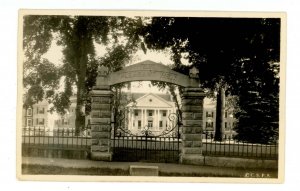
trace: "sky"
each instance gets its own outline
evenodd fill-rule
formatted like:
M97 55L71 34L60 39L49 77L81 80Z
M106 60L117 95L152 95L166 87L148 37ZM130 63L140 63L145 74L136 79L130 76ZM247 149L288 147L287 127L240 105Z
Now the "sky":
M159 51L161 52L147 50L147 51L146 55L142 50L138 50L136 54L133 55L133 60L129 63L130 65L141 61L147 60L151 60L155 62L162 63L166 65L172 64L172 61L170 60L170 56L167 51L165 52ZM46 58L50 61L57 65L61 65L63 56L62 51L62 47L56 45L56 41L54 39L49 50L44 56L44 58ZM98 56L103 56L105 53L105 46L98 45L96 44L95 48L97 57ZM183 62L187 63L186 61Z
M132 60L127 65L131 65L142 61L149 60L166 65L170 65L173 63L170 58L170 54L169 54L168 50L163 51L159 51L147 50L147 51L146 55L142 50L138 50L132 57ZM51 44L51 46L48 51L43 57L47 59L51 62L58 66L62 65L63 56L62 49L63 51L62 46L57 46L55 40L53 40ZM131 82L131 89L129 90L124 89L124 91L139 92L164 93L166 93L166 91L162 90L160 90L154 86L150 85L152 84L148 81L145 82ZM95 50L97 57L101 57L102 56L106 53L105 46L97 44L95 44ZM188 64L187 60L183 59L182 60L183 64ZM61 79L61 84L62 84L60 89L62 90L63 88L63 82Z

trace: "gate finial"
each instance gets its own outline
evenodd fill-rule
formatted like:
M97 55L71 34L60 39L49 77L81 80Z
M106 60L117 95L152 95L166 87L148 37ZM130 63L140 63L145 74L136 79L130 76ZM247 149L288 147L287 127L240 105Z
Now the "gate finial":
M99 65L98 68L98 76L107 76L108 74L108 68L104 66Z
M195 66L194 66L189 70L189 74L190 78L200 78L198 77L199 71Z

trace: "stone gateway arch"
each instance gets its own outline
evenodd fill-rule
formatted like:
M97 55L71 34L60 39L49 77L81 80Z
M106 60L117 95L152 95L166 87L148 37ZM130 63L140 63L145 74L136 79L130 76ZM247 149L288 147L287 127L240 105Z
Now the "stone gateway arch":
M91 122L92 141L91 150L91 160L107 161L111 161L113 154L111 143L111 106L112 95L111 86L119 83L135 81L158 81L172 83L184 87L182 98L182 125L183 123L181 139L182 137L182 144L180 151L179 162L185 164L196 164L200 165L204 163L204 158L202 155L202 134L203 102L205 95L199 85L197 77L199 72L194 68L190 70L190 76L187 76L172 70L168 67L162 64L147 60L127 67L119 71L108 74L107 68L99 66L96 84L91 92L92 101Z

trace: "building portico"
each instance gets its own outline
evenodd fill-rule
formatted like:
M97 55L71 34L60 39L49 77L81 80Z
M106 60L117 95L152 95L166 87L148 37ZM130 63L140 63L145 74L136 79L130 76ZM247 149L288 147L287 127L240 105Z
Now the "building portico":
M171 113L176 113L176 109L174 103L175 102L168 101L154 94L150 93L151 94L146 94L140 98L135 101L135 104L131 103L127 104L128 110L128 129L132 132L138 133L146 127L154 134L161 132L165 130L170 126L168 118Z

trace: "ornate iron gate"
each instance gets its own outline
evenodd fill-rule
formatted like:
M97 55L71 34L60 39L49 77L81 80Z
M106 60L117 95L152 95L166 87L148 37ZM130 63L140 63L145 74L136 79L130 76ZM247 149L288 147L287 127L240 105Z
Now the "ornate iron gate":
M113 157L113 161L127 161L134 162L138 161L147 162L154 162L177 163L179 160L179 149L181 144L180 133L180 125L177 114L172 113L168 116L167 120L169 120L169 125L164 130L157 132L153 132L154 127L148 127L148 124L139 130L133 132L128 126L125 119L125 113L121 119L117 120L113 125L112 139Z

